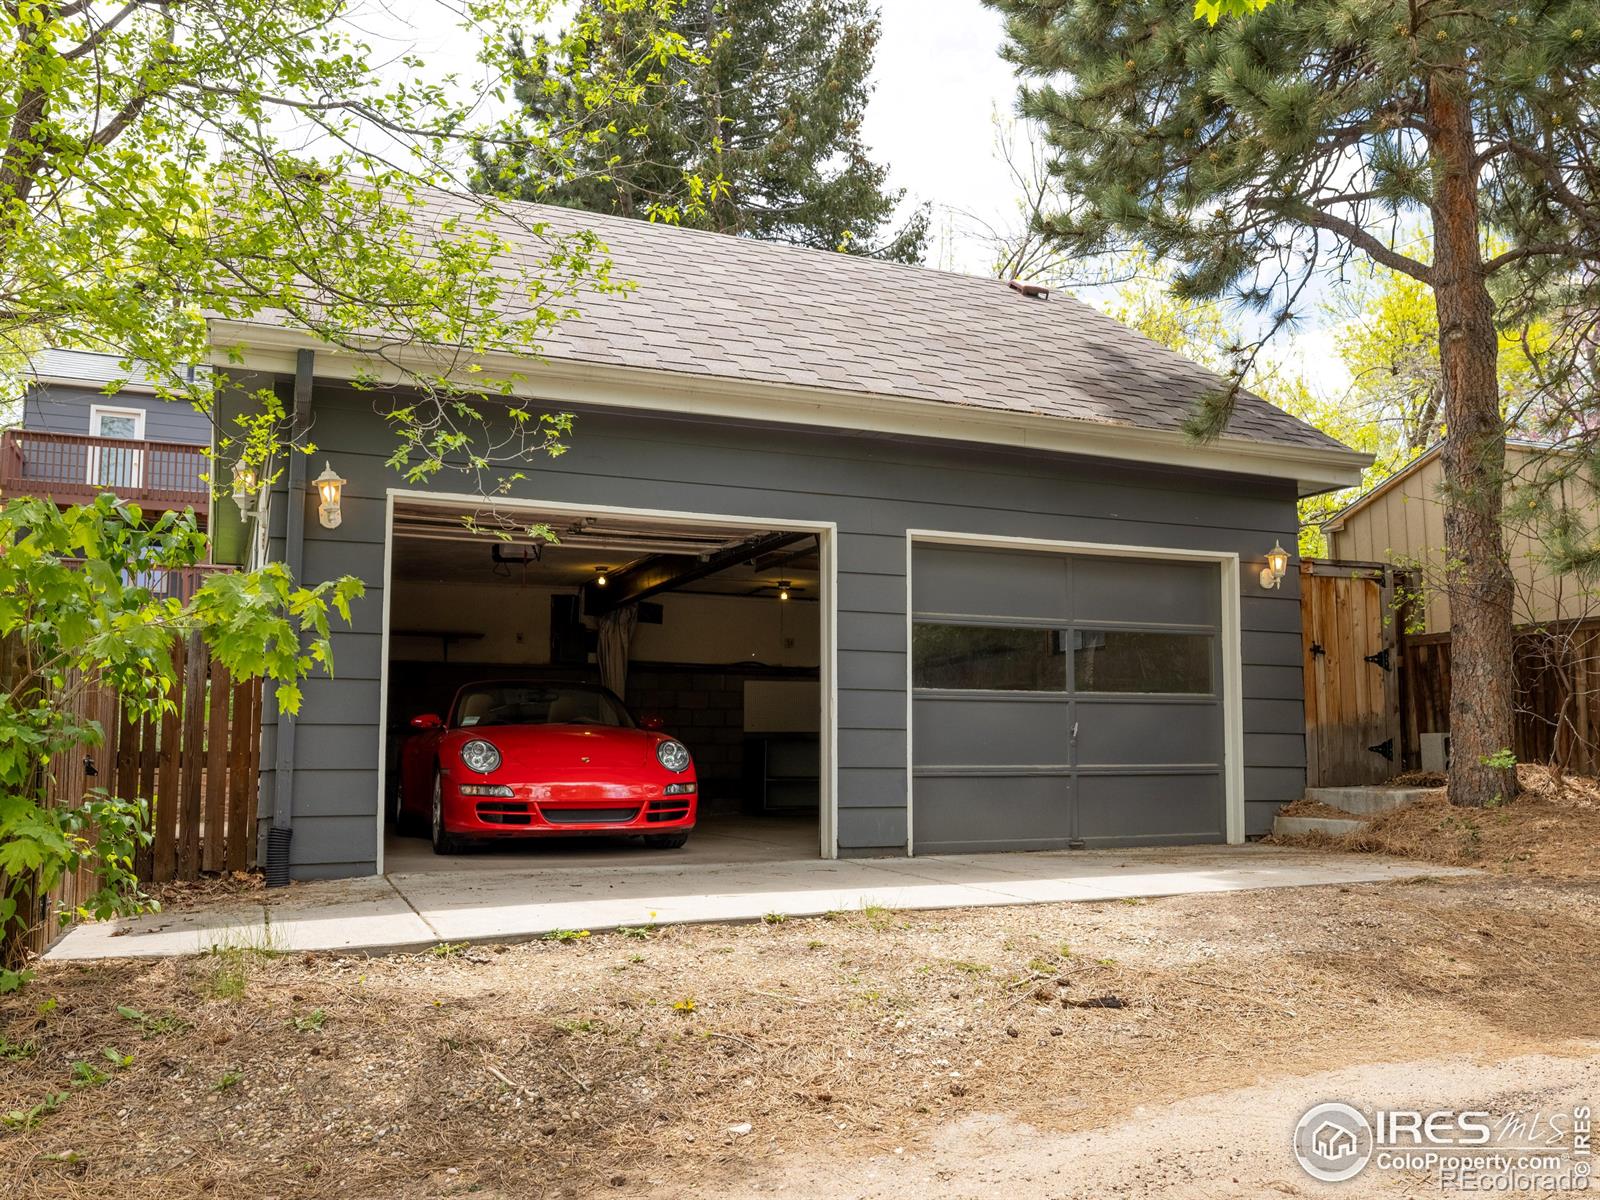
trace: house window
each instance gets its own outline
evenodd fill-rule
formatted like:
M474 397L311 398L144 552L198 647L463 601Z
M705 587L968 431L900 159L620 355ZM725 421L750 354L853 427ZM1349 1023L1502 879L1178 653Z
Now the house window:
M145 453L143 445L146 413L140 409L93 405L90 411L90 433L92 437L130 442L127 447L96 444L89 447L86 457L87 482L93 486L117 489L141 487Z
M1121 630L1075 630L1072 635L1074 651L1074 689L1082 692L1123 693L1207 694L1213 692L1211 635Z
M927 623L919 622L913 628L913 685L918 689L998 691L1064 691L1066 687L1065 657L1060 632L1049 629Z

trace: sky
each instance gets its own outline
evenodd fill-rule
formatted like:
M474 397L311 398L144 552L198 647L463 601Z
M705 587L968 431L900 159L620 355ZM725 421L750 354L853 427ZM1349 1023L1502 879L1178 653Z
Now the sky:
M995 147L996 120L1013 121L1019 82L1012 66L1000 57L1004 39L1001 16L976 0L880 0L882 30L864 133L877 158L889 164L891 184L907 192L907 201L933 203L935 235L927 265L983 275L990 270L989 247L972 232L983 224L1004 228L1017 223L1014 189ZM1327 321L1312 316L1267 355L1288 372L1305 375L1320 392L1340 391L1350 380L1334 348L1336 332Z
M865 121L865 136L879 160L889 162L892 187L906 189L908 205L929 201L940 213L973 214L991 222L1010 211L1011 191L994 153L994 114L1010 115L1017 88L1011 67L1000 59L1001 18L977 0L879 0L882 32L873 74L874 86ZM373 46L380 62L413 51L428 64L430 76L458 71L470 85L477 77L474 36L458 26L462 0L359 0L351 23ZM944 238L934 265L986 274L988 265L985 251L955 235ZM960 227L968 223L955 215L942 224Z
M880 0L882 33L874 70L874 89L864 125L864 136L880 160L888 162L892 186L905 189L909 201L934 203L937 236L931 265L983 274L989 266L985 247L960 233L974 217L992 224L1003 223L1014 210L1012 188L994 147L996 116L1009 120L1016 104L1017 82L1012 67L1001 59L1002 31L1000 15L975 0Z

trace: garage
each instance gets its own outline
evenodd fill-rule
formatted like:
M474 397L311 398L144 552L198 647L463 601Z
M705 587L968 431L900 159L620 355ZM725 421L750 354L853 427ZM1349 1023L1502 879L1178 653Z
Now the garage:
M826 853L823 834L824 530L647 512L397 497L392 508L385 664L385 861L390 871L523 863L584 866L619 856L649 859L787 860ZM633 733L657 731L690 749L698 794L696 821L690 839L646 831L643 821L670 818L661 801L604 808L571 808L571 780L541 803L493 800L474 810L498 827L454 840L447 855L434 854L426 819L429 800L414 777L433 732L487 719L466 707L515 694L519 721L576 727L596 724L599 687L622 701ZM525 683L554 698L547 712L531 715ZM633 821L638 831L598 833L587 825L593 820Z
M243 562L280 561L309 585L353 573L369 588L331 635L337 677L307 679L296 719L264 709L262 836L300 880L430 868L706 863L1246 841L1305 791L1304 662L1295 546L1299 497L1358 482L1368 460L1257 397L1241 394L1227 433L1196 443L1185 422L1218 378L1064 294L652 223L535 207L551 231L600 231L626 292L586 295L537 353L498 349L479 364L519 412L571 415L561 455L488 464L452 452L435 472L396 472L394 425L438 397L357 349L326 346L297 329L238 322L214 327L241 350L222 420L257 411L268 386L318 445L315 463L294 456L254 506L217 505L218 541ZM574 686L618 686L629 709L683 740L704 780L700 821L682 849L563 837L442 857L421 837L397 837L388 818L413 717L440 714L462 683L532 675ZM519 445L515 424L484 399L485 439ZM625 656L604 648L627 631Z
M1229 720L1225 703L1224 564L1185 557L1054 553L913 542L911 636L912 777L915 849L922 853L1222 842L1230 835L1226 770Z

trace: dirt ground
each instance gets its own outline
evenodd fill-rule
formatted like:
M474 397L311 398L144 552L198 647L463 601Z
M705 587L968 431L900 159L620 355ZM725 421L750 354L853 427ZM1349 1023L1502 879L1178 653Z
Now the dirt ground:
M1339 838L1315 835L1280 840L1282 844L1382 853L1424 861L1477 867L1491 872L1541 878L1600 879L1600 781L1580 775L1557 778L1541 766L1525 765L1517 767L1520 793L1514 800L1494 807L1474 810L1451 807L1443 787L1432 791L1418 803L1373 817L1358 832ZM1317 802L1300 800L1282 810L1289 815L1349 817L1346 813Z
M1387 1091L1462 1103L1496 1095L1600 1097L1600 891L1596 877L1542 877L1524 870L1402 883L918 914L875 911L745 926L664 928L387 958L279 955L251 947L197 959L45 966L30 988L0 1001L0 1194L9 1197L559 1197L624 1194L663 1197L1236 1196L1320 1194L1288 1156L1288 1130L1310 1099L1374 1100Z

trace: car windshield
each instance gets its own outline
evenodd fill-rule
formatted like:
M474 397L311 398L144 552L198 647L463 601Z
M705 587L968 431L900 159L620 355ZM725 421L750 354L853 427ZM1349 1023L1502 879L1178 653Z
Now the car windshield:
M460 728L500 725L565 724L632 727L634 722L621 704L607 692L591 688L519 683L503 683L472 687L461 694L456 707L454 726Z

